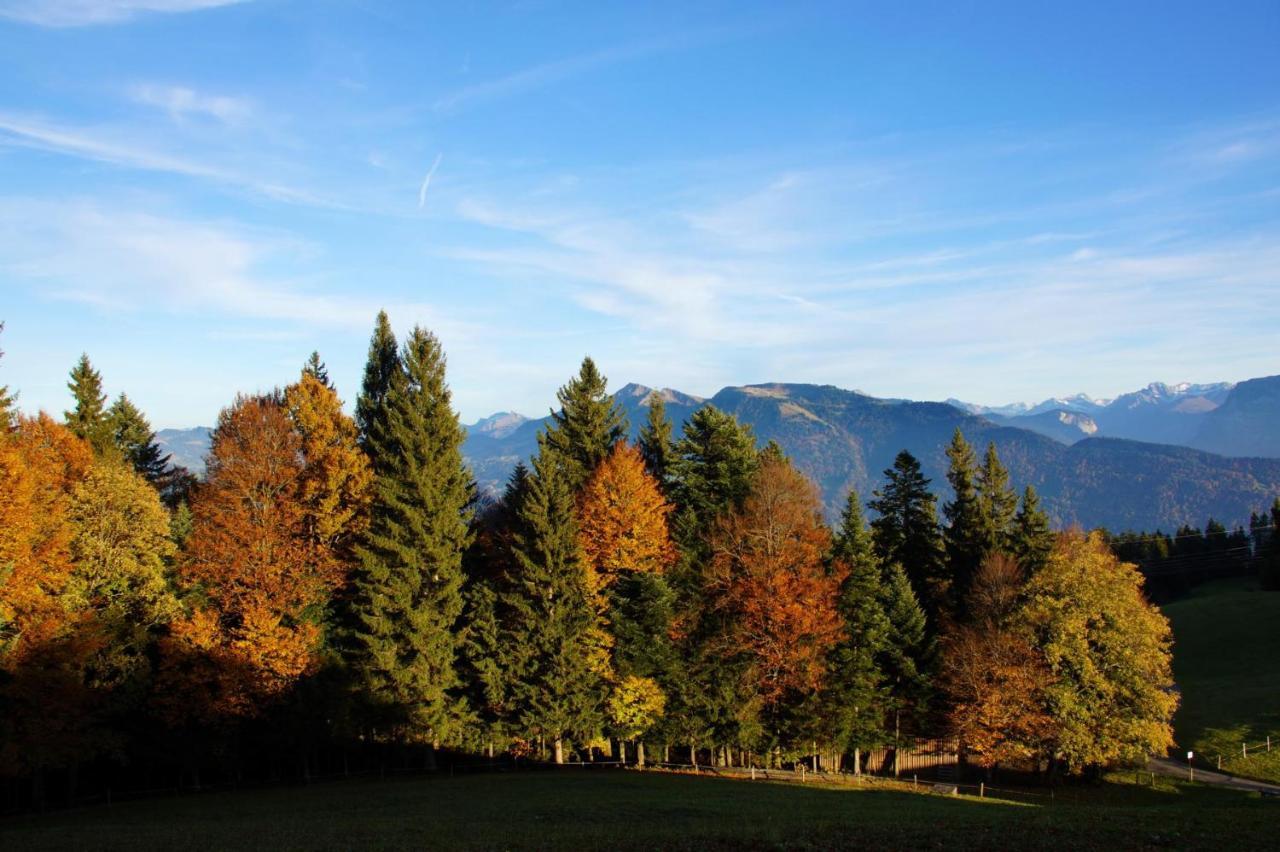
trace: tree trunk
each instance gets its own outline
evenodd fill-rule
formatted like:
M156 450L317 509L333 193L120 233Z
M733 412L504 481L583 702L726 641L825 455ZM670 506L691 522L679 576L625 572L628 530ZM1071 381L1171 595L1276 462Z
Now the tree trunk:
M564 764L563 742L561 737L556 737L554 741L554 762L557 764Z
M859 747L855 747L853 754L853 772L855 776L859 776L861 773L861 756Z
M643 740L636 740L636 762L638 767L643 768L645 765L645 749Z
M690 749L690 763L696 771L698 765L697 760L697 748L696 743L691 742L689 747Z

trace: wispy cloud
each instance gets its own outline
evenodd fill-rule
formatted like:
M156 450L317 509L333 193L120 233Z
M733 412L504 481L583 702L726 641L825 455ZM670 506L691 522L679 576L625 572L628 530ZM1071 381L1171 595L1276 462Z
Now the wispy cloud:
M441 163L443 154L438 153L420 186L418 196L418 210L424 209L428 190L432 179Z
M149 13L184 13L240 4L249 0L0 0L0 17L46 27L74 27L116 23Z
M0 112L0 144L19 145L129 168L180 175L208 180L255 193L281 202L336 209L345 208L344 204L273 180L261 178L238 171L209 164L157 149L104 129L60 126L37 118Z
M180 122L192 116L211 118L228 125L241 125L253 115L252 103L246 99L220 95L203 94L187 87L153 84L140 84L130 90L130 97L138 103L164 110L173 119Z

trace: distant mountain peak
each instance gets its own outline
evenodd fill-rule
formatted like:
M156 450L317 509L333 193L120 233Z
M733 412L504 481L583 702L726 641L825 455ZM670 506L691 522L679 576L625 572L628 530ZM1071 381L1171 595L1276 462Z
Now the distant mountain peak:
M516 412L505 411L507 412L498 412L466 427L470 431L488 435L495 438L503 438L510 434L530 419Z
M651 397L656 396L662 399L665 404L699 405L705 402L704 398L682 392L669 388L656 388L633 382L620 387L612 396L619 400L633 400L637 405L646 406L650 403Z

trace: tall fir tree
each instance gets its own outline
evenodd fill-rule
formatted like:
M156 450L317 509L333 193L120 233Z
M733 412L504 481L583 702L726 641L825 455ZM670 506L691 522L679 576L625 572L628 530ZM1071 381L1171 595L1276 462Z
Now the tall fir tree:
M675 444L675 457L670 467L672 497L677 509L676 533L681 545L692 546L709 531L711 522L719 514L740 503L749 490L751 477L759 463L754 439L749 428L739 423L734 416L708 405L695 412L685 424L682 438Z
M435 336L416 326L402 349L403 377L392 382L377 411L368 411L369 421L381 424L374 430L373 497L369 528L357 551L359 564L353 577L356 623L350 649L352 667L372 705L371 719L392 725L401 738L434 744L449 739L462 712L459 690L457 624L463 608L462 554L469 543L473 485L460 451L465 434L451 405L451 394L445 379L445 357Z
M946 452L949 460L947 478L953 490L953 499L944 505L943 511L947 524L943 532L950 586L948 598L950 614L961 619L968 591L980 565L996 539L993 521L979 491L979 474L975 453L958 427Z
M106 410L107 397L103 390L101 374L93 368L87 354L83 354L72 371L67 387L72 392L74 408L64 414L66 424L74 434L89 442L97 456L112 454L115 448L111 423Z
M1033 574L1045 565L1054 547L1055 536L1046 513L1040 508L1038 496L1034 488L1028 484L1024 491L1021 504L1014 518L1012 538L1010 549L1012 554L1028 574Z
M371 338L361 391L356 402L356 421L362 445L372 454L372 448L379 439L379 431L384 428L384 401L391 390L403 380L404 373L396 340L385 311L380 311L377 316L374 331Z
M944 561L944 549L936 513L936 499L929 489L930 480L923 476L918 460L904 449L896 457L893 466L884 472L886 481L882 488L873 492L875 498L867 505L879 515L871 523L876 552L883 565L898 564L907 575L917 598L931 616L936 617L945 607L949 593Z
M578 374L556 392L560 409L551 413L551 422L539 436L539 450L564 468L570 486L575 492L627 433L628 426L625 413L606 392L607 380L599 371L591 358L585 357Z
M859 750L883 743L884 709L888 693L880 661L887 652L892 630L885 608L886 596L882 568L875 554L871 535L865 524L859 495L852 489L847 498L840 525L833 542L831 561L842 564L848 569L837 598L837 609L843 625L842 638L831 656L830 672L823 701L824 711L838 755L852 751L855 756L854 772L860 772Z
M145 416L122 392L109 409L108 416L115 446L129 464L153 486L160 487L164 482L171 457L162 450L155 440L155 434Z
M883 645L880 662L889 696L887 704L894 741L899 742L905 724L908 728L917 727L926 717L931 692L929 675L934 661L934 643L928 632L927 617L904 570L895 562L885 567L883 582L883 606L889 626L888 641Z
M1001 461L994 443L989 441L978 473L977 484L979 498L984 512L990 520L993 539L991 549L1009 550L1013 539L1015 520L1018 504L1018 497L1012 487L1008 471Z
M580 550L574 492L563 466L544 452L535 457L533 471L519 509L519 528L512 543L513 564L500 601L504 611L501 642L509 670L513 723L528 738L540 738L551 746L557 764L565 760L565 741L584 742L596 735L603 719L607 654L601 647L595 584Z
M638 445L649 473L665 490L675 453L672 435L672 425L666 414L665 403L660 393L656 391L650 394L646 420L640 431Z

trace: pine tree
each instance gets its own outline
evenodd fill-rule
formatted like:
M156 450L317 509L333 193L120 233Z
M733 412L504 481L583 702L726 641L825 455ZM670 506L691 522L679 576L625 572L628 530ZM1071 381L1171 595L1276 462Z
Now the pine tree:
M660 393L655 392L650 395L646 422L639 432L639 447L649 474L665 489L675 453L672 436L672 425L666 414L665 403Z
M1046 514L1040 509L1038 496L1034 488L1028 484L1025 489L1020 507L1014 519L1011 549L1012 554L1027 573L1032 575L1044 565L1053 549L1055 537Z
M888 650L891 628L885 609L886 594L882 569L875 555L870 532L865 526L859 494L851 490L842 513L840 526L834 539L831 559L847 567L847 574L839 590L837 610L843 625L843 634L831 657L830 673L823 701L832 737L839 753L878 745L883 741L885 705L887 694L881 660ZM855 772L861 771L855 756Z
M1015 516L1018 506L1018 498L1011 485L1008 471L1000 460L994 443L989 441L982 465L978 472L977 485L980 503L991 525L992 539L990 549L1006 550L1010 547L1014 531Z
M155 434L145 416L128 398L125 394L121 393L109 409L108 416L115 446L127 462L152 485L157 488L162 485L171 457L162 450L155 440Z
M461 711L457 665L459 642L455 629L463 608L462 555L470 540L472 483L460 451L465 434L451 405L451 395L445 380L445 359L436 337L416 327L402 349L403 377L391 382L378 410L366 409L368 422L378 423L373 435L373 501L370 527L357 551L359 562L354 578L356 624L350 653L352 668L373 708L372 719L389 725L401 738L434 744L450 736Z
M10 393L7 385L0 385L0 433L13 429L16 423L15 397ZM4 323L0 320L0 334L4 328ZM0 358L3 358L4 351L0 349Z
M551 422L539 437L540 450L565 468L571 489L576 491L627 432L628 426L624 412L606 393L607 381L599 372L591 358L587 357L583 360L579 373L556 392L560 410L551 412Z
M899 739L903 722L919 722L926 715L930 694L929 672L933 663L933 643L928 634L926 615L904 570L894 562L885 567L883 582L883 607L889 626L888 640L884 645L879 661L890 697L887 706L891 713L895 743Z
M678 512L677 532L682 545L690 546L708 531L714 516L741 502L748 492L751 478L758 464L755 441L748 427L741 425L734 416L707 405L695 412L685 425L683 435L675 446L675 457L670 467L672 496Z
M979 490L980 477L974 452L958 427L946 452L949 460L948 479L954 494L953 499L944 505L944 516L948 522L943 535L949 573L949 611L963 620L963 608L972 580L984 558L994 545L996 537L992 518Z
M884 472L886 481L882 489L873 492L875 498L867 505L880 515L871 524L876 552L883 565L898 564L907 575L917 598L933 617L944 609L950 591L944 572L944 550L936 515L936 499L929 490L930 480L922 475L919 463L908 451L904 450L898 454L892 467Z
M505 611L502 640L504 655L510 666L512 709L515 723L527 736L542 738L553 746L555 762L564 762L564 740L584 741L598 732L603 716L607 659L600 646L595 584L580 551L574 494L566 470L544 453L538 454L519 512L520 529L513 541L514 564L501 600Z
M331 381L325 364L320 358L318 351L313 351L304 365L303 370L304 375L312 377L329 389L333 389L333 385Z
M111 454L114 450L111 424L105 406L107 397L103 391L101 374L92 367L87 354L83 354L72 371L67 387L71 390L75 406L64 414L66 424L73 433L87 441L97 455Z
M361 392L356 403L356 420L362 445L372 454L372 447L378 439L378 433L383 424L384 401L391 389L403 380L403 371L396 340L385 311L380 311L377 316L375 327L370 343Z

